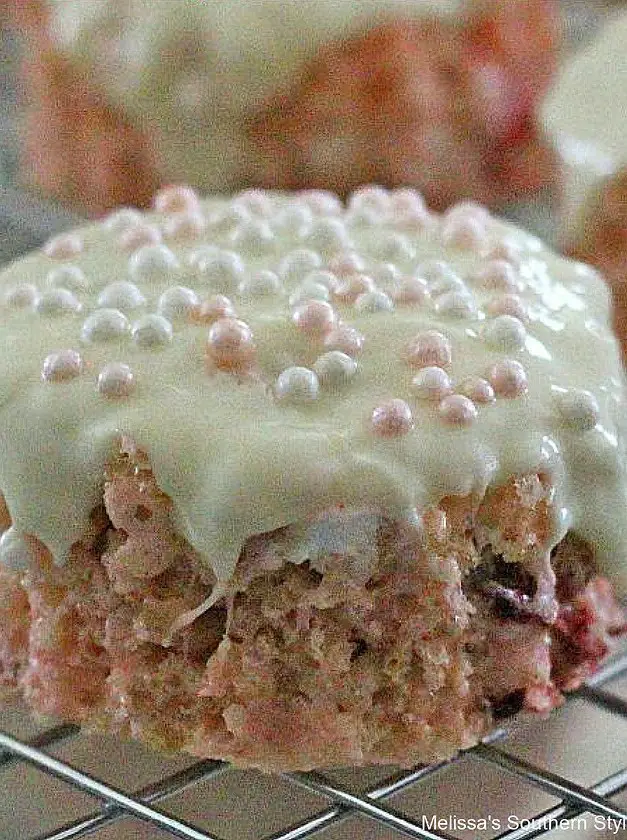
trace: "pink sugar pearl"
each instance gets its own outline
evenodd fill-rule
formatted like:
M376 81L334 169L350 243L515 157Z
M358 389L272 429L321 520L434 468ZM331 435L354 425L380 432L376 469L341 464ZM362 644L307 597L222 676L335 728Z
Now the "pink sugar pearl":
M514 293L519 290L520 284L516 271L510 262L501 259L489 260L482 269L475 275L474 279L484 288L498 290L510 293Z
M44 254L53 259L65 260L76 256L82 252L83 248L83 244L81 239L76 233L65 233L53 237L47 241L43 247Z
M511 359L506 359L495 364L491 369L489 375L489 380L496 394L508 398L514 398L527 392L528 388L527 376L523 365L518 361Z
M202 302L195 318L202 323L211 324L220 319L225 318L234 318L236 314L232 301L227 297L223 295L215 295L208 298Z
M442 230L442 239L444 244L448 246L477 252L485 249L487 238L483 220L475 215L469 215L466 216L454 217L445 221Z
M488 314L492 316L503 315L507 315L517 318L523 322L527 322L529 314L525 303L521 297L515 294L506 294L494 298L490 301L487 308Z
M473 401L464 395L458 394L452 394L443 398L440 403L438 409L440 416L443 421L452 425L467 426L473 423L477 416L477 410Z
M393 298L397 304L405 305L420 304L425 302L429 296L426 281L418 277L404 277L393 291Z
M491 384L485 379L481 377L469 377L460 384L459 389L460 393L472 400L474 403L487 404L495 401L495 393Z
M67 349L49 354L44 361L42 368L42 379L47 382L61 382L70 380L80 375L83 368L83 361L80 355L77 351L71 349Z
M167 238L181 240L194 240L201 236L204 232L207 226L206 220L200 212L194 211L189 211L174 214L165 222L164 229Z
M121 248L127 252L133 252L144 246L158 245L162 239L160 231L155 226L142 224L129 227L121 234L118 241Z
M154 208L157 212L164 213L176 213L196 210L199 206L199 199L197 194L194 189L189 186L183 185L170 185L163 188L157 192L154 198Z
M336 324L337 318L336 314L331 305L324 301L316 300L309 300L295 308L292 315L292 318L297 327L306 334L318 336L328 334Z
M340 252L333 257L329 262L328 267L330 271L342 277L360 273L364 271L366 266L364 259L356 252Z
M324 347L328 350L338 350L350 356L358 355L363 349L365 338L358 330L345 324L339 324L326 335L324 341Z
M209 331L207 346L208 357L219 369L228 370L243 369L250 366L255 356L255 347L252 330L244 321L235 318L227 317L216 320Z
M414 423L411 409L405 401L395 398L380 404L373 410L371 418L371 424L373 432L382 437L397 437L407 434L413 427Z
M439 331L429 330L417 335L409 344L407 351L407 361L411 366L420 368L429 366L446 367L452 362L452 351L449 339Z
M353 304L360 295L373 291L376 287L373 279L367 275L363 274L354 274L345 278L337 287L334 293L334 297L340 301Z

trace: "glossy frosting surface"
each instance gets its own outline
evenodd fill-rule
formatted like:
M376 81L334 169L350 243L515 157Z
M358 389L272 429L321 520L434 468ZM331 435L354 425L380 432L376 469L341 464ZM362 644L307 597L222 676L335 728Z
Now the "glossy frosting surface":
M167 189L156 201L160 211L146 216L127 210L59 239L7 268L0 277L0 485L17 531L38 536L60 563L86 526L90 509L102 499L104 466L125 434L147 453L160 486L173 500L178 526L223 580L229 577L246 538L295 522L308 522L334 507L419 522L421 510L448 494L481 494L511 476L541 469L551 473L556 489L554 542L571 526L593 543L605 573L627 584L626 481L624 455L624 390L616 343L608 327L608 296L604 283L590 268L558 257L534 237L491 217L475 205L460 205L441 216L429 213L415 193L367 188L354 195L346 208L328 194L283 195L253 191L225 200L198 201L188 190ZM350 539L330 532L325 540Z

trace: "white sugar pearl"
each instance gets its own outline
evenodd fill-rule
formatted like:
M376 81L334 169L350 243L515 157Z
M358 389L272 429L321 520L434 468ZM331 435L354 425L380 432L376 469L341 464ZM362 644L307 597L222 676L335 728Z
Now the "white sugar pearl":
M345 225L341 220L333 218L321 218L315 220L308 234L306 235L305 240L310 247L328 254L333 254L341 250L347 250L350 246L350 240Z
M6 304L14 308L23 308L33 306L38 296L38 289L34 284L28 283L21 283L7 289L2 298Z
M63 233L49 239L42 248L44 254L53 259L58 259L65 260L77 256L83 249L83 242L79 235L75 233Z
M97 381L97 389L104 396L110 398L117 398L129 396L133 391L135 387L135 379L132 370L128 365L117 362L107 364L100 372Z
M0 564L6 568L16 572L26 570L33 559L33 552L23 534L14 527L16 526L10 526L0 537Z
M231 231L239 225L252 221L253 216L250 210L243 205L229 204L228 206L213 213L209 216L208 223L213 232L218 233Z
M239 292L242 296L251 297L265 297L279 294L282 290L281 282L275 272L263 269L256 272L239 283Z
M295 306L307 300L312 300L329 301L330 295L328 287L320 283L307 279L290 295L289 302L290 306Z
M110 341L124 337L130 331L130 325L128 320L124 314L117 309L111 308L106 308L97 310L87 317L82 325L81 336L82 340L89 343L104 341Z
M140 211L130 208L122 208L105 217L102 222L102 225L105 230L117 236L121 235L123 232L132 227L143 223L144 217Z
M171 322L161 315L150 313L135 321L132 327L131 333L133 339L138 346L147 348L163 346L172 341L173 335L173 330Z
M464 380L459 387L459 392L470 399L475 403L486 404L494 402L495 398L495 393L491 384L485 378L471 376Z
M341 214L343 207L339 198L332 192L325 190L320 190L312 189L303 191L298 194L297 200L310 208L314 214L330 216L335 216Z
M304 276L303 285L310 284L316 284L324 286L328 290L332 292L336 289L340 281L338 277L334 272L325 270L315 270Z
M416 249L405 235L398 233L390 233L380 245L380 254L386 260L394 262L406 262L415 258L416 254Z
M159 314L171 319L185 319L191 317L197 310L200 304L200 298L193 289L182 286L173 286L164 291L159 298L157 307Z
M278 269L278 273L281 278L287 282L296 282L305 278L308 274L322 265L322 258L319 252L309 249L298 249L286 255L279 264Z
M270 226L266 221L254 220L240 224L233 230L229 236L229 240L235 248L254 253L261 253L269 251L276 243L275 237Z
M82 305L77 297L69 289L61 288L53 288L45 291L38 295L35 301L34 308L38 313L46 315L56 315L76 313L82 309Z
M289 206L281 210L277 215L272 225L274 230L284 236L297 238L306 236L312 225L313 219L313 215L310 209L306 206L301 205L299 206Z
M425 279L431 284L437 281L445 280L449 278L459 279L459 275L450 264L442 260L428 260L419 264L414 273L416 275Z
M329 350L339 350L351 356L358 355L363 349L365 338L358 330L344 323L340 323L324 337L324 347Z
M588 431L596 426L600 418L600 409L597 399L590 391L574 388L555 395L555 400L558 412L567 425L581 432Z
M106 286L99 295L97 301L98 305L102 307L125 309L135 309L145 304L146 300L139 288L133 283L126 281L116 281Z
M450 291L455 291L466 292L468 295L468 290L463 280L457 275L452 272L433 280L428 285L429 291L432 296L436 297Z
M162 239L162 235L160 230L156 226L143 223L128 228L119 236L118 243L123 251L130 253L134 253L142 247L153 246L160 244Z
M417 375L413 378L411 387L414 394L420 399L440 401L445 396L449 394L452 389L450 377L442 368L435 366L429 366L421 369Z
M176 213L166 220L164 224L164 233L166 237L173 240L190 241L199 238L204 232L207 226L206 218L198 211L188 212Z
M68 349L49 354L45 359L42 368L42 379L46 382L60 382L67 381L80 375L83 367L83 362L79 353L74 350Z
M473 299L469 294L462 291L450 291L439 296L435 301L435 310L440 315L460 319L472 318L476 313L476 307Z
M217 253L204 259L200 259L196 265L196 272L200 281L210 286L212 290L221 293L233 293L245 278L245 265L240 255L232 251L222 250Z
M391 297L384 292L375 290L363 294L358 297L355 303L356 309L361 312L368 313L391 311L394 309L394 303Z
M348 355L340 351L330 351L320 356L314 364L313 368L320 381L324 386L332 389L341 387L345 385L355 376L358 366L356 361Z
M53 269L47 274L46 283L49 287L60 288L67 288L74 292L80 292L85 291L88 287L88 283L84 273L79 266L73 265L62 265Z
M237 206L244 206L252 213L257 216L266 218L272 215L274 211L274 207L273 194L268 191L257 188L249 188L238 193L233 199L233 204Z
M482 331L483 338L487 344L496 349L511 351L521 350L525 346L526 336L527 335L525 326L518 318L508 315L500 315L486 323Z
M385 285L390 286L398 283L402 277L402 273L399 267L395 264L391 262L379 262L370 266L369 274L374 278L376 282Z
M193 269L197 269L200 264L206 260L214 257L220 253L220 248L214 245L202 245L190 252L187 258L187 265Z
M275 387L275 393L278 399L288 402L303 403L310 403L317 399L319 392L319 380L317 375L314 371L304 367L295 366L287 368L279 375Z
M356 189L350 196L348 200L348 210L361 210L365 208L376 211L380 215L385 214L391 208L391 197L388 191L384 188L377 185L369 185Z
M477 417L477 410L472 400L460 394L452 394L443 398L439 405L439 413L442 419L446 422L453 425L466 426L472 424Z
M169 278L177 274L180 268L179 261L173 252L166 245L147 245L138 249L129 259L129 274L136 280L144 279L148 280Z

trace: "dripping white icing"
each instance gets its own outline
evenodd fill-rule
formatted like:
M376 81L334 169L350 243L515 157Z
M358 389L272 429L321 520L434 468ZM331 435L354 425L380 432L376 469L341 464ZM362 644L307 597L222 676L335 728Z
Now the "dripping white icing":
M336 316L365 337L353 376L339 384L322 376L313 399L291 401L278 398L273 389L281 373L292 366L313 370L328 341L294 321L289 299L306 277L284 273L277 294L252 296L235 284L230 298L237 316L251 327L258 357L255 376L207 371L205 347L210 326L181 318L157 321L164 341L137 342L133 325L157 310L165 290L181 286L192 290L201 301L216 295L216 277L204 275L190 255L205 244L232 250L231 233L210 223L228 202L212 198L200 208L209 221L209 231L193 241L168 242L175 257L165 269L134 279L140 293L129 301L124 329L85 334L84 323L99 309L98 298L113 283L128 279L133 262L104 223L78 231L84 247L71 260L59 261L39 252L9 266L0 277L0 486L17 530L40 538L60 563L86 526L90 509L101 500L104 466L124 433L147 452L159 485L173 499L179 528L223 580L227 580L247 537L314 518L333 505L402 519L449 494L484 493L486 487L541 467L552 472L556 487L556 540L568 523L593 543L606 573L627 584L626 486L623 437L624 393L616 343L608 328L608 292L593 271L559 257L517 229L494 219L483 221L482 241L472 250L442 245L442 224L435 216L424 232L408 233L405 216L394 212L394 197L370 225L346 223L346 235L368 270L379 265L382 242L401 225L412 246L376 287L394 299L401 280L432 260L443 260L463 280L475 307L465 316L437 307L437 295L370 312L330 293ZM496 400L476 403L477 417L468 425L443 422L437 401L422 399L411 385L418 369L407 362L407 347L416 336L436 329L450 341L451 361L445 365L454 392L460 393L470 379L491 377L495 364L508 360L523 364L527 391L511 397L495 379ZM504 350L484 338L491 302L502 293L479 281L488 251L507 243L518 249L520 296L527 308L526 340ZM80 311L42 312L15 292L19 287L45 289L50 270L62 263L79 267L85 279ZM277 231L270 249L261 254L254 244L239 253L246 278L263 269L276 272L289 253L308 246L308 231ZM393 399L404 400L411 408L413 426L400 435L372 433L371 416L376 407ZM49 354L70 349L79 350L83 365L73 377L44 382L41 368ZM134 387L118 397L98 392L98 374L112 362L130 366ZM279 208L299 207L309 199L269 193L271 229ZM164 230L169 217L155 213L149 221ZM579 392L589 392L593 423ZM331 264L334 254L321 252L315 262ZM556 393L574 395L556 404ZM235 197L230 206L240 206L247 198Z

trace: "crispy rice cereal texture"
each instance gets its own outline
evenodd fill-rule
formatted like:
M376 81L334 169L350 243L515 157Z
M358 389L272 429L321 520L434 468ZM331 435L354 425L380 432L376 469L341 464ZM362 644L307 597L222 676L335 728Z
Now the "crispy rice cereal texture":
M623 390L617 346L607 326L609 297L595 271L552 254L540 241L467 202L435 215L414 191L362 187L344 205L330 192L283 194L250 190L231 199L200 200L188 186L158 192L151 215L123 208L92 226L56 237L0 275L0 683L37 711L137 738L159 749L185 751L271 771L329 766L432 761L472 745L501 718L520 710L546 714L594 670L626 627L612 588L626 586Z
M112 0L87 5L80 0L13 0L14 21L24 46L24 174L40 188L93 214L122 203L146 206L156 185L186 179L205 189L224 192L247 184L292 189L307 187L331 188L343 194L366 182L419 186L433 206L442 207L467 196L497 206L556 181L555 158L538 129L535 110L554 72L560 36L557 0L476 0L402 3L379 0L365 4L338 3L333 0L230 0L220 4L181 0L131 0L122 16Z

